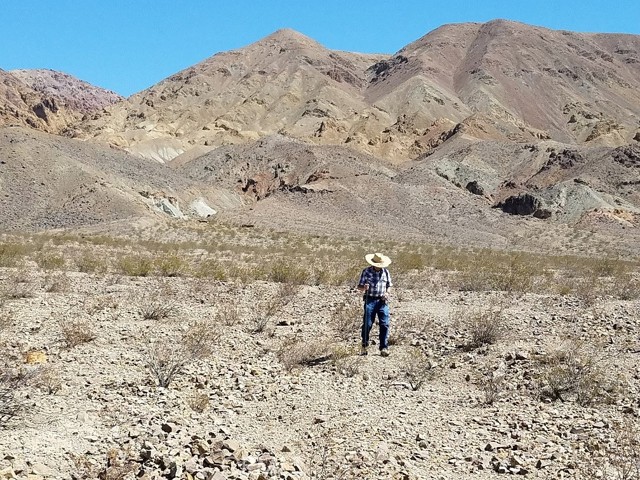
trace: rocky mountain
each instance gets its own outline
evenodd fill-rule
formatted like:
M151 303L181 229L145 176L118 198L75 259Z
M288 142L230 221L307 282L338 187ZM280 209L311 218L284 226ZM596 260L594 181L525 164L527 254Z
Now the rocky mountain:
M71 110L86 114L93 113L125 99L112 91L97 87L65 73L47 69L32 69L30 70L13 70L9 73L36 91L46 96L54 98L65 107Z
M474 138L519 141L552 140L568 143L617 146L640 140L640 63L640 37L631 35L586 34L551 30L498 19L484 24L444 25L392 55L365 55L333 51L292 30L281 30L245 48L216 55L165 80L79 126L87 135L123 148L141 156L167 161L193 148L242 143L278 132L316 144L343 144L397 163L427 153L464 125Z
M114 93L91 85L66 74L50 70L14 70L10 72L0 70L0 126L23 126L50 133L59 134L66 131L70 125L79 121L85 115L121 100L120 96Z
M14 123L79 137L62 145L52 137L33 137L28 145L40 149L46 168L53 168L58 150L83 151L80 170L87 173L86 161L96 175L119 179L124 166L96 163L105 151L130 165L130 198L136 207L118 207L119 219L151 211L140 197L139 191L170 191L184 206L201 197L229 221L285 229L351 234L355 232L428 239L439 242L493 246L540 246L539 237L549 238L548 248L581 249L570 240L576 227L588 231L597 246L615 241L620 250L633 251L640 240L636 229L640 215L640 152L639 35L575 34L498 20L485 24L444 25L392 55L367 55L329 50L293 30L282 30L242 49L220 53L140 93L89 114L73 125L52 122L54 110L78 112L116 100L107 91L93 90L52 71L3 73L5 108ZM37 186L42 174L31 150L15 151L15 145L0 145L14 166L16 179L22 154ZM63 209L84 197L71 194L79 182L56 184L61 200L56 208ZM110 209L91 192L97 217L77 223L94 223ZM158 179L149 189L136 183L161 167ZM85 213L62 219L54 225L74 225ZM40 216L25 226L49 226ZM13 143L15 131L1 141ZM44 96L53 100L35 108Z

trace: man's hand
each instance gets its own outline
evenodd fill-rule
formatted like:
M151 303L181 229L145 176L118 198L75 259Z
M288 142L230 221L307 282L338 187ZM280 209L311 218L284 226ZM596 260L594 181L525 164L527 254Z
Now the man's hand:
M369 284L365 284L357 287L358 290L362 292L366 292L369 288Z

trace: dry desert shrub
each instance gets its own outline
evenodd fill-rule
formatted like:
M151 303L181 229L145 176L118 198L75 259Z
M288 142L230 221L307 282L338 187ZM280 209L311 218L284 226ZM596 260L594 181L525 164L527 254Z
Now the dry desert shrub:
M243 319L240 308L237 303L225 302L227 303L221 303L217 305L217 316L225 326L235 326L242 323Z
M79 272L88 273L105 273L108 269L108 265L107 261L103 258L92 253L85 252L75 260L76 267Z
M362 356L358 356L359 350L356 346L348 346L338 345L333 347L331 354L331 360L337 371L343 375L349 378L353 377L359 373L363 362Z
M263 333L273 317L290 303L291 303L300 290L300 286L296 284L287 283L283 283L279 285L276 293L258 303L257 308L255 309L251 318L251 333Z
M18 370L13 370L4 367L0 367L0 429L6 428L10 421L19 416L23 411L25 407L25 400L20 396L20 392L31 385L35 372L30 372Z
M433 332L435 328L433 319L421 317L421 316L409 314L405 314L398 319L396 315L389 336L389 345L398 345L407 344L416 338L424 335L429 332Z
M96 336L88 322L83 320L63 320L59 322L59 326L63 342L67 348L72 348L89 342L95 339Z
M625 383L622 376L616 373L611 355L596 345L589 345L583 342L570 341L536 358L540 370L537 377L541 396L553 400L573 400L584 406L599 403L612 403L623 393Z
M360 302L356 303L347 299L337 307L335 312L331 317L330 325L337 336L339 340L350 341L359 336L362 325L363 317L363 308Z
M70 287L70 281L68 275L64 272L58 272L56 273L50 273L45 276L44 281L44 288L46 292L51 293L62 293L68 291Z
M417 348L410 348L402 357L402 370L411 390L416 391L420 389L425 383L434 379L436 371L433 363L421 349Z
M417 251L408 251L404 250L399 252L394 256L393 265L394 272L399 273L415 270L421 270L425 268L425 261L423 255Z
M83 301L83 309L88 315L93 316L105 312L112 312L114 320L117 316L117 310L120 304L117 297L113 297L108 295L98 295L98 296L86 298Z
M459 290L464 291L495 291L518 292L526 293L532 291L535 279L543 273L539 265L531 263L528 258L516 254L507 259L498 257L498 262L493 255L479 255L470 263L462 266L458 271Z
M35 296L35 277L31 272L25 269L18 269L10 274L6 280L4 285L0 288L0 295L8 299L16 299L31 298Z
M221 281L225 281L228 277L227 271L223 265L218 261L214 259L205 259L197 264L193 271L194 276L198 278L208 279Z
M629 273L624 273L614 277L612 286L611 287L611 294L616 298L627 301L630 300L635 300L640 298L640 278Z
M331 345L325 340L316 337L307 339L299 338L291 338L286 340L281 344L276 352L277 357L283 365L286 371L290 372L297 368L310 365L327 360L331 358Z
M17 243L0 243L0 267L13 267L17 266L28 253L30 251L26 245Z
M221 331L216 325L205 322L194 323L179 339L149 340L144 353L144 359L148 369L160 387L168 387L175 377L183 371L185 367L195 362L209 357L212 353L221 336Z
M39 268L46 271L63 269L65 266L65 259L59 254L55 252L47 250L45 250L38 253L35 258L35 261Z
M203 392L199 391L194 391L191 395L187 397L187 403L190 408L195 412L202 413L208 409L210 405L210 400L209 395Z
M272 282L300 285L308 284L312 274L310 270L302 266L302 262L298 263L294 262L294 261L281 259L275 262L271 267L268 277Z
M484 403L487 405L491 405L498 401L504 388L505 375L495 370L482 376L478 383L479 388L481 389L484 395Z
M176 314L178 309L176 302L169 297L158 294L151 294L144 297L141 301L140 310L139 309L141 315L144 320L152 320L156 321L168 319Z
M117 260L118 271L124 275L129 276L145 277L151 275L153 271L153 260L149 257L139 254L137 255L131 255L122 257Z
M105 480L125 480L138 477L137 473L140 468L139 463L135 460L140 456L133 453L129 450L125 450L118 448L112 448L107 452L106 457L103 463L96 462L85 455L79 455L69 454L74 464L75 470L71 475L74 480L94 479Z
M62 383L58 369L50 365L44 365L37 370L34 379L34 385L43 390L48 394L56 394L62 389Z
M504 307L498 303L491 303L487 306L470 308L462 307L457 309L452 312L452 320L455 325L467 332L468 339L465 345L465 349L474 349L486 345L492 345L498 342L506 332L504 313Z
M167 254L156 258L154 261L155 266L160 276L167 277L175 277L183 275L188 271L189 267L188 262L176 254Z
M589 436L583 446L583 453L579 459L577 471L579 480L603 479L622 480L640 480L640 431L637 424L631 421L627 421L613 426L611 438L601 438L597 436Z

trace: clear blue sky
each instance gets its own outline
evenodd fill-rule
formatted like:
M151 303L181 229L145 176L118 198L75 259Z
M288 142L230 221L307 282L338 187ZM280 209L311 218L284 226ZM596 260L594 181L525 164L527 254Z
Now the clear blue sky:
M293 28L333 49L363 52L392 53L445 23L482 22L502 18L550 28L587 32L627 33L640 34L640 0L472 0L445 1L415 0L322 0L316 1L288 0L0 0L0 69L48 68L64 72L126 96L146 88L169 76L218 52L245 46L281 28Z

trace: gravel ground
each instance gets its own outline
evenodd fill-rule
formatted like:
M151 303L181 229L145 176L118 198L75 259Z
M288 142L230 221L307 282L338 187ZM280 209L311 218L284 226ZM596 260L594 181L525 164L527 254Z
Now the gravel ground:
M3 324L4 362L35 373L34 379L16 393L26 409L6 424L0 442L0 478L125 478L133 472L146 478L284 479L323 478L496 478L513 473L536 478L576 478L588 442L614 442L619 422L636 425L638 380L635 347L639 302L602 299L588 307L576 299L550 296L406 289L400 284L392 302L393 344L390 357L354 355L358 340L357 328L343 333L350 322L357 325L358 298L349 287L305 286L287 291L279 285L261 282L245 285L180 278L162 279L64 273L68 286L61 292L46 292L43 274L35 271L27 281L30 297L8 300L1 310L7 319ZM625 387L608 402L581 406L570 392L560 402L541 398L543 363L535 359L568 341L584 342L592 352L598 345L598 363ZM169 349L179 350L181 336L196 322L206 322L206 337L214 346L212 354L187 365L166 388L158 387L146 364L150 358L149 345L169 339ZM471 313L492 311L504 321L504 333L494 345L467 348ZM61 328L73 321L85 321L96 338L70 349ZM169 318L157 320L142 318L152 305L170 307ZM28 352L43 351L47 363L24 363ZM302 348L310 364L285 368ZM2 269L0 277L4 289L16 278L11 269ZM280 308L268 316L264 304L281 295ZM256 333L262 316L269 318L261 331ZM238 311L238 321L228 312Z

